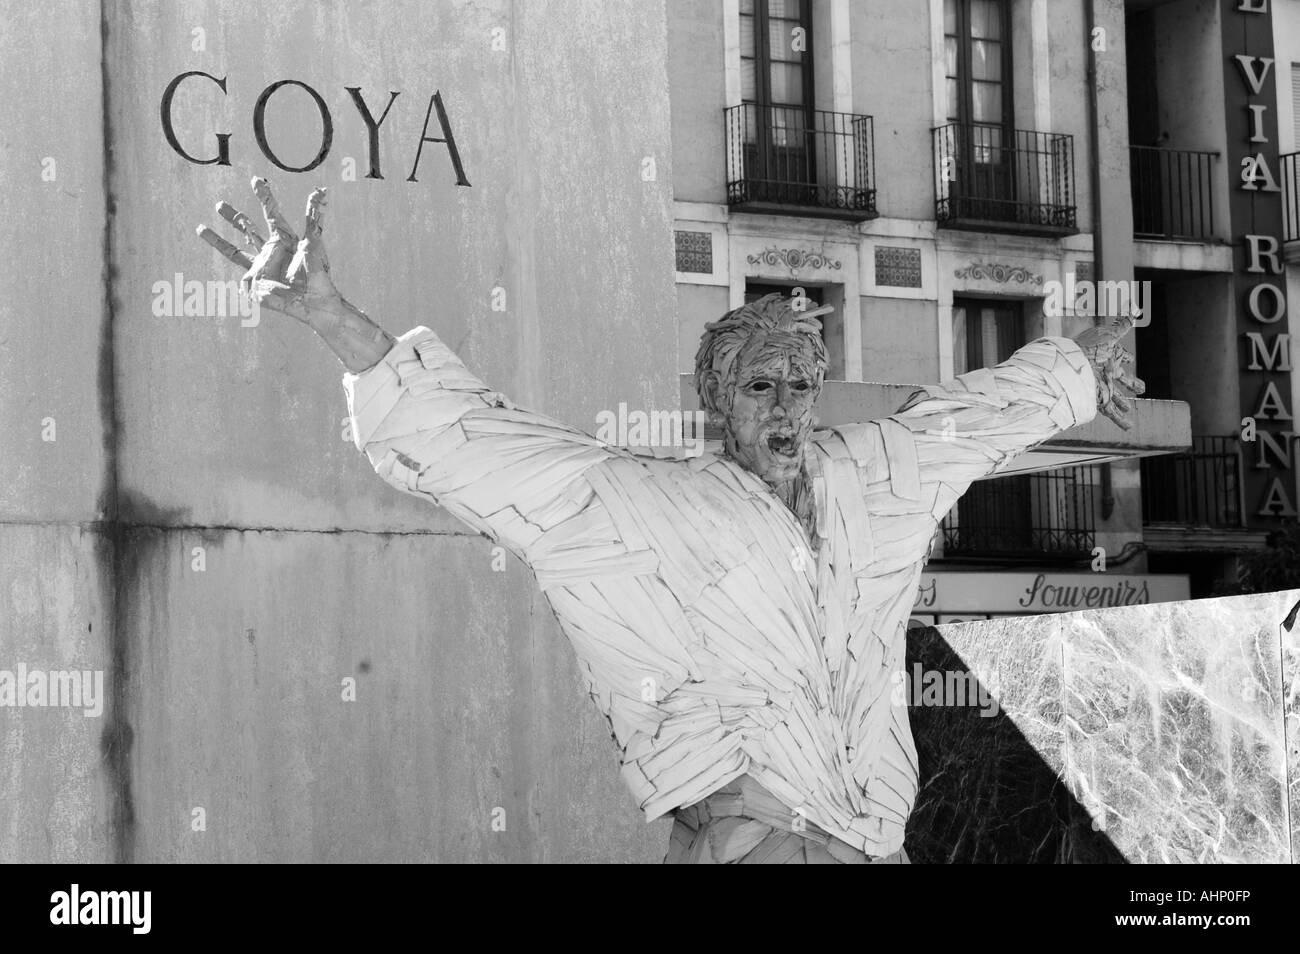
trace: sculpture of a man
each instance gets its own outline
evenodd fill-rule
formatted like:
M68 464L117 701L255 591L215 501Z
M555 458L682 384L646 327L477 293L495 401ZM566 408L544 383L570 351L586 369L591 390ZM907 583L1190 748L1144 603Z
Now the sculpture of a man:
M395 340L339 294L331 280L322 235L323 189L309 197L305 235L300 240L285 220L264 179L253 180L271 235L264 241L248 220L223 202L217 210L245 235L246 252L202 226L199 235L246 271L241 285L262 303L308 324L342 360L355 440L381 477L397 488L435 503L527 561L577 654L581 671L621 750L622 776L647 817L676 816L667 860L697 862L903 862L904 827L917 791L918 771L906 706L896 703L892 676L904 667L905 625L936 526L973 480L995 472L1019 452L1101 412L1127 427L1128 396L1143 386L1123 369L1131 357L1119 346L1130 320L1092 328L1076 339L1044 338L1025 346L1007 362L916 393L890 418L814 431L813 411L827 364L815 309L804 311L775 295L733 311L706 329L696 362L701 404L726 433L723 451L681 460L616 448L544 415L516 407L471 374L433 332L421 326Z

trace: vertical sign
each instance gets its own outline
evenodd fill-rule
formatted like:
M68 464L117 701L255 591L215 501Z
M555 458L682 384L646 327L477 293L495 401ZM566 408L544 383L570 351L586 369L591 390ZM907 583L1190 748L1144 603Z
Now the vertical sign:
M1290 382L1291 360L1281 242L1282 223L1276 85L1270 0L1221 0L1222 42L1230 191L1229 212L1234 248L1233 287L1238 338L1246 519L1251 526L1273 526L1281 518L1295 516L1292 467L1294 426Z

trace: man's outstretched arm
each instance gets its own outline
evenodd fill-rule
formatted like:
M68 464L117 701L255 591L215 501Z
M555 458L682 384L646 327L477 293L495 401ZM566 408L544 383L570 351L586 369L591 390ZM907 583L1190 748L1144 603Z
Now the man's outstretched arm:
M939 518L972 481L1003 470L1017 455L1065 430L1092 420L1100 412L1125 429L1131 427L1132 395L1142 394L1145 386L1125 370L1132 358L1120 343L1132 325L1132 319L1124 318L1092 328L1075 339L1048 337L1029 343L996 367L967 372L952 381L914 393L890 420L908 429L914 441L919 484L942 483L937 504Z
M882 420L835 426L854 464L874 536L893 540L891 547L872 549L875 558L896 570L921 557L932 540L934 521L941 520L973 481L1005 469L1017 455L1065 430L1092 420L1099 411L1123 427L1130 426L1131 394L1142 394L1143 385L1124 370L1131 358L1119 343L1132 325L1130 318L1091 328L1076 339L1044 338L1029 343L1001 365L964 374L951 381L915 392L896 414ZM859 518L847 521L862 533L863 521Z
M459 359L430 329L419 327L402 336L373 368L344 376L355 442L367 455L379 475L396 488L439 504L465 523L510 547L545 577L550 543L533 546L544 533L579 513L591 499L592 489L581 477L587 469L617 454L597 439L541 414L518 408L470 373ZM565 549L577 548L579 540L567 540Z
M340 294L332 283L322 233L324 190L314 191L308 201L306 229L301 239L291 230L265 180L253 179L253 187L263 207L270 235L265 241L246 217L223 202L216 210L245 237L247 251L239 249L205 226L198 230L202 238L245 271L240 287L261 303L305 323L334 351L348 372L344 379L356 445L366 453L379 475L396 488L438 503L471 527L507 545L544 575L550 545L533 546L542 534L583 509L591 493L580 474L617 453L594 438L540 414L517 408L474 376L431 330L419 327L396 340Z

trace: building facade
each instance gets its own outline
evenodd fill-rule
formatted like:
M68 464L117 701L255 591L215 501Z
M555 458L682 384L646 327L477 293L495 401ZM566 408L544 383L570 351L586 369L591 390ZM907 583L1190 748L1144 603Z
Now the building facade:
M1163 3L1130 3L1127 20L1130 152L1137 277L1152 283L1152 322L1137 332L1139 371L1148 382L1150 397L1184 400L1189 404L1194 445L1188 453L1142 463L1143 537L1152 571L1188 573L1194 596L1209 595L1232 583L1241 554L1266 545L1270 534L1296 518L1292 401L1294 369L1291 362L1284 226L1286 176L1294 178L1293 127L1280 87L1291 75L1273 49L1293 41L1300 5L1284 0L1177 0Z
M692 357L705 323L761 293L798 288L837 309L824 328L831 364L819 418L823 424L887 415L917 386L996 363L1037 335L1076 335L1102 314L1133 313L1140 324L1130 342L1148 390L1127 433L1103 418L1061 435L1018 462L1016 471L976 484L942 524L916 613L921 622L1208 596L1236 577L1236 559L1293 516L1296 496L1290 451L1290 365L1285 283L1272 269L1282 234L1282 152L1279 73L1253 82L1299 4L1275 12L1265 0L922 0L726 0L708 5L675 0L668 5L680 370L684 407L695 407Z

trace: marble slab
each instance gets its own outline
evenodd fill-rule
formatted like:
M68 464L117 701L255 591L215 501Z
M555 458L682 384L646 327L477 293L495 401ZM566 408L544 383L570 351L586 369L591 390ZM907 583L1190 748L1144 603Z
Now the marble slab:
M1047 637L1054 627L1031 620L1000 621L962 628L964 654L979 661L969 666L946 638L949 634L930 627L909 632L908 668L915 682L919 665L924 673L972 673L995 698L996 708L984 705L947 705L913 704L910 711L922 782L907 830L906 848L912 863L1113 863L1125 860L1062 781L1058 768L1065 762L1066 734L1060 654Z
M913 705L912 714L923 785L908 835L908 851L919 861L1121 861L1157 863L1288 862L1295 858L1300 722L1296 673L1300 658L1297 636L1280 625L1300 598L1300 590L1256 595L971 623L914 631L909 641L909 664L968 669L995 690L999 711Z

